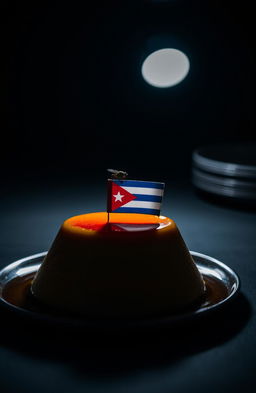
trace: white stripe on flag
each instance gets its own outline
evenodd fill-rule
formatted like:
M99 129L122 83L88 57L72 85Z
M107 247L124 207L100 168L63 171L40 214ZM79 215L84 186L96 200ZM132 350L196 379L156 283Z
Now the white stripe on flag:
M162 203L147 201L138 201L134 200L127 203L120 207L120 208L125 207L142 208L155 209L160 210L161 204Z
M163 196L164 190L162 189L149 188L135 187L121 187L123 188L132 194L151 195L158 196Z

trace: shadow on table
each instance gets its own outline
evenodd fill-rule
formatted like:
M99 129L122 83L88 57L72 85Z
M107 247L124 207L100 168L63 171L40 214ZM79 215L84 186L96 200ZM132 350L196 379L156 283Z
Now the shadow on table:
M43 326L34 322L23 320L5 310L0 312L1 322L1 332L0 345L12 350L31 357L64 363L75 369L76 372L84 376L95 378L119 377L146 368L154 368L171 365L180 362L191 355L219 346L235 337L246 325L250 317L251 311L250 305L245 296L240 293L232 302L222 309L208 315L202 316L195 321L191 321L174 328L148 329L112 333L94 332L81 329L80 331L53 326Z
M200 190L194 188L194 192L197 197L204 202L212 204L216 206L231 210L235 210L247 212L252 213L256 213L256 198L251 200L246 200L238 199L211 194L207 192Z

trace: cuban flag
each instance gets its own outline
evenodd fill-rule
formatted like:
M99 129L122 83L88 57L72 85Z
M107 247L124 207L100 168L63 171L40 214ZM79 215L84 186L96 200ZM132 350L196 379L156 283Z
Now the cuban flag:
M130 180L126 180L108 179L108 203L107 210L108 212L125 213L138 213L156 215L160 215L161 205L165 184L160 182L154 182Z

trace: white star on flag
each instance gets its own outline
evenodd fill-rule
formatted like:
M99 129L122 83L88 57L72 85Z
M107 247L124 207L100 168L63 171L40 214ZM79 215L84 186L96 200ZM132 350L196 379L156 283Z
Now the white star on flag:
M119 192L115 195L113 195L115 198L115 202L119 201L122 202L122 198L125 196L123 195Z

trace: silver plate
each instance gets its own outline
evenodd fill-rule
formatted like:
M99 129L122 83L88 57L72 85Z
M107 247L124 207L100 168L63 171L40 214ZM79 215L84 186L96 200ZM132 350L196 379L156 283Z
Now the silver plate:
M32 311L25 307L19 307L7 301L3 297L3 291L6 285L16 278L26 276L30 274L35 274L39 268L47 251L21 259L7 266L0 271L0 304L9 310L26 317L35 319L52 324L60 324L68 327L97 328L101 329L151 327L172 326L200 316L221 307L233 298L240 288L240 281L238 275L231 269L223 263L209 256L196 252L190 251L191 254L201 274L205 277L211 278L220 282L225 286L227 295L222 300L210 305L202 304L193 310L181 314L160 316L155 318L151 317L142 319L116 320L91 320L84 317L79 318L62 315L57 315L52 313Z

